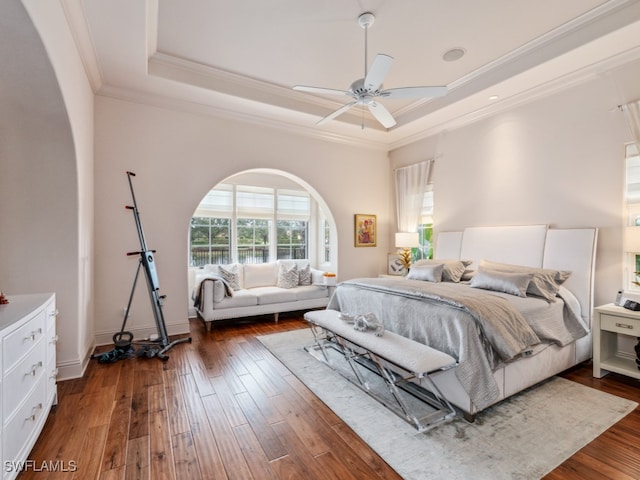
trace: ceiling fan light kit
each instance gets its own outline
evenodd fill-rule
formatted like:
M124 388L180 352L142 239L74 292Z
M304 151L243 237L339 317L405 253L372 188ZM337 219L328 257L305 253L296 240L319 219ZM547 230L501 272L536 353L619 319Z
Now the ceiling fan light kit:
M369 70L367 70L367 50L368 46L367 35L368 28L375 22L375 16L369 12L365 12L358 17L358 24L365 30L364 55L364 77L353 82L347 91L318 87L298 85L294 86L294 90L323 95L335 95L351 97L353 100L318 121L316 125L322 125L332 120L357 105L366 106L376 120L384 127L388 129L396 125L396 121L386 107L376 100L377 97L396 99L403 99L440 97L447 93L447 86L423 86L396 88L384 90L382 84L393 63L393 57L383 54L377 54Z

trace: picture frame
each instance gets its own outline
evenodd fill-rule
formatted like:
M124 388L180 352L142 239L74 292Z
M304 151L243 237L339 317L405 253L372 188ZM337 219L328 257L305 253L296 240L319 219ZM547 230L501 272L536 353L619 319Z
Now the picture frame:
M388 275L400 276L404 276L408 273L403 263L402 263L400 255L396 253L389 253L388 256L388 272L387 270Z
M377 226L376 215L372 214L355 214L354 219L354 243L355 247L377 247Z

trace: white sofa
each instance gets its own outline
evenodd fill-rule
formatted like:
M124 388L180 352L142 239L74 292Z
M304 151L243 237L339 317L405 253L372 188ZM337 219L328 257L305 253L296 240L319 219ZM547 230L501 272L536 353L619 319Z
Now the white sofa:
M295 264L297 269L302 270L308 266L308 260L279 260L275 262L258 264L234 264L221 266L228 272L237 272L238 288L229 293L230 283L221 278L219 265L206 265L196 272L193 296L197 314L205 324L207 331L211 330L212 321L267 314L274 314L277 323L278 313L326 307L334 287L324 284L324 272L310 267L310 285L297 285L291 288L278 287L278 275L282 264L287 270Z

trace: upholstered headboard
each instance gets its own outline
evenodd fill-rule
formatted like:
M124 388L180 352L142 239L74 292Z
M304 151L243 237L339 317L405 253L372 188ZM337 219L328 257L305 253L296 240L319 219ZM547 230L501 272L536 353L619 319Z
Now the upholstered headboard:
M551 229L546 225L527 225L520 226L468 227L461 232L440 232L435 243L434 258L441 259L453 258L471 260L473 269L483 259L498 262L571 271L571 275L564 285L575 295L580 303L583 317L591 326L593 306L593 296L597 234L597 228Z

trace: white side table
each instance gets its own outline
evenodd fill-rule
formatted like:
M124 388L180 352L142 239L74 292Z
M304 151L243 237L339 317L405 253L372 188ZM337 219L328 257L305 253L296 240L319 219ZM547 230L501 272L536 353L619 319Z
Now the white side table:
M593 377L600 378L610 372L614 372L638 379L640 379L640 371L636 365L635 358L630 355L621 355L618 349L618 335L640 338L640 312L633 311L611 304L595 307L593 331Z

